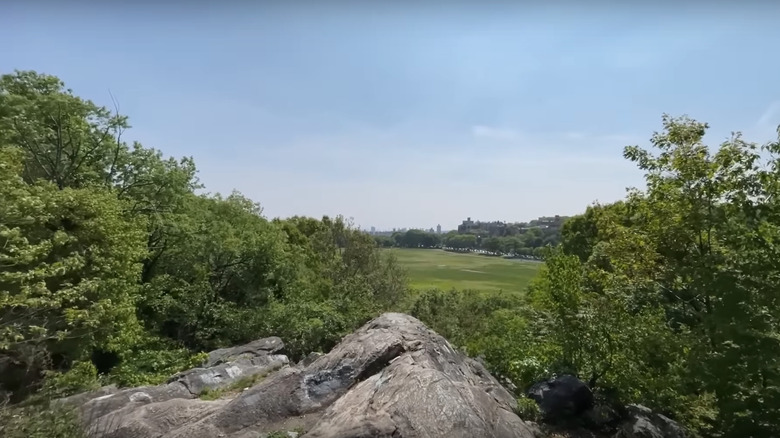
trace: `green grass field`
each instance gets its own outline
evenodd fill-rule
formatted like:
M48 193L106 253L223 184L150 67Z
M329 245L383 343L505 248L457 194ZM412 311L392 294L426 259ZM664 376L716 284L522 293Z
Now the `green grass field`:
M415 289L437 288L442 289L472 289L486 291L524 292L530 282L536 275L543 263L516 259L512 260L495 257L447 252L441 250L425 249L389 249L397 258L400 264L407 269L411 286Z

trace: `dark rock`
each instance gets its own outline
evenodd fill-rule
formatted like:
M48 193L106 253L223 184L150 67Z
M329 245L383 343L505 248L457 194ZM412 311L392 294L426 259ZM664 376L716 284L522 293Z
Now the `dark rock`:
M623 419L619 411L612 407L604 404L597 404L581 414L581 418L583 425L590 429L597 430L612 429L618 425Z
M593 407L594 401L593 393L586 384L574 376L564 375L549 380L536 383L527 391L527 396L538 402L543 420L553 422L573 418Z

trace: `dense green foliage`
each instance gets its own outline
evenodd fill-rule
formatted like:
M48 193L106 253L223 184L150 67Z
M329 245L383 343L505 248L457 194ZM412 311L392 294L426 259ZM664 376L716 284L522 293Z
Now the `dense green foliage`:
M449 333L458 345L465 345L470 353L484 355L492 370L524 388L540 377L563 372L575 372L601 395L624 402L640 402L680 420L695 436L752 437L780 437L780 328L778 239L780 235L780 141L758 147L735 135L713 152L701 142L708 125L687 118L663 117L663 131L655 134L651 141L656 153L633 146L625 148L625 156L646 173L646 188L632 190L626 200L608 205L595 205L564 225L561 247L548 250L545 265L522 306L511 307L495 301L480 308L455 292L426 296L448 310L438 313L419 305L413 311L437 330ZM452 320L468 320L468 330L454 330Z
M17 72L0 77L0 350L0 390L17 402L36 391L48 397L64 396L109 380L124 385L152 384L203 361L200 352L272 335L283 336L293 358L315 350L328 350L343 336L383 310L395 307L405 296L407 282L391 256L380 252L373 239L339 218L266 220L259 205L235 192L228 196L200 194L193 159L164 158L159 151L122 141L128 119L75 95L56 77L29 72Z

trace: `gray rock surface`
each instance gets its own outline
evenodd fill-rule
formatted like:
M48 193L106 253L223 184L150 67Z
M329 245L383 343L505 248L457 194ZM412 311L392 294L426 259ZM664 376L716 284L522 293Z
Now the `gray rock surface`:
M286 356L274 353L282 350L284 345L278 337L259 339L248 344L232 348L213 351L202 367L192 369L174 376L165 384L124 389L120 390L113 386L103 387L98 390L61 399L60 402L79 405L82 418L86 424L90 436L98 438L161 436L179 425L195 421L219 408L224 402L207 402L195 399L206 390L226 388L241 379L257 375L267 375L288 365L289 361Z
M119 438L153 437L158 438L261 438L274 431L306 430L302 437L391 437L395 438L438 437L533 438L533 429L513 413L517 402L480 364L455 351L447 341L408 315L388 313L373 320L346 338L328 354L311 357L294 367L278 353L283 347L281 340L270 338L240 347L212 352L203 368L197 368L175 376L164 385L123 390L91 399L81 406L86 420L92 436ZM233 367L243 370L276 369L266 379L229 400L206 401L194 398L200 389L209 385L225 386L232 378Z
M270 355L281 352L284 348L284 344L279 337L264 338L239 346L215 350L209 353L209 357L203 365L205 367L213 367L228 362L233 362L241 358L251 359Z
M87 402L95 398L99 397L113 394L119 392L119 388L115 385L107 385L109 386L104 386L94 391L77 394L57 400L54 402L66 403L74 405L82 405Z
M657 413L652 412L649 408L641 405L627 405L628 418L623 424L615 438L684 438L685 434L683 430L677 423L665 416Z
M276 354L270 354L251 357L245 354L234 356L230 362L213 361L209 359L208 363L218 363L215 365L204 368L195 368L176 375L169 380L168 384L177 383L184 385L187 390L194 395L201 394L204 390L224 387L243 378L259 374L266 374L279 369L289 364L288 356Z
M232 436L248 429L259 428L264 430L289 418L317 414L322 415L305 437L361 437L365 436L422 437L532 437L525 423L514 414L515 400L480 365L454 350L446 340L428 329L419 321L407 315L387 313L377 318L347 337L329 353L318 358L304 368L287 368L240 395L217 412L193 424L185 425L169 435L170 438L203 438L217 436Z

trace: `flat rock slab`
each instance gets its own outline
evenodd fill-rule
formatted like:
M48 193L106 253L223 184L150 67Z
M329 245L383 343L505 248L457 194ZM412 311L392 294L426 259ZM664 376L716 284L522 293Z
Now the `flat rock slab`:
M57 401L79 406L82 418L91 436L103 438L118 437L134 438L152 436L159 437L185 424L194 422L215 411L226 402L220 401L211 403L195 399L205 391L226 388L244 378L259 375L265 376L289 365L289 359L284 355L275 353L283 350L284 344L277 336L257 340L245 345L212 351L202 367L194 368L172 377L163 385L119 389L114 386L108 386L95 391L79 394ZM181 409L181 413L174 413L172 406Z

